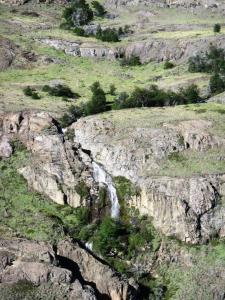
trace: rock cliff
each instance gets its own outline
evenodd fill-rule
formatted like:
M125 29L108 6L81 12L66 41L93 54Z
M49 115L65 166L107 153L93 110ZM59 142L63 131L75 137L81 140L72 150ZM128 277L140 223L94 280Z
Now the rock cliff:
M120 278L119 274L114 272L110 267L99 260L78 245L67 241L60 242L57 246L53 246L47 243L41 242L34 242L22 239L16 239L12 240L0 240L0 280L1 296L4 300L6 296L10 297L10 293L14 299L47 299L48 295L52 295L50 299L87 300L103 299L122 300L135 299L137 292L136 287L132 287L128 282ZM17 284L24 284L24 288L17 289Z
M1 120L2 132L2 138L0 144L0 149L6 158L11 152L7 139L18 139L23 142L26 146L33 154L33 158L31 163L19 171L28 181L29 185L38 191L46 195L58 204L68 204L74 207L83 205L87 205L91 198L88 191L93 187L93 180L88 167L91 162L89 156L82 150L78 144L72 143L63 136L62 132L57 123L48 113L15 113L3 115ZM87 187L86 197L84 198L78 193L79 188L80 179L84 180Z
M196 155L200 153L207 158L206 164L225 160L219 153L223 153L225 145L225 139L224 135L212 133L215 128L214 121L205 119L197 120L193 119L174 122L164 122L150 127L142 126L130 126L120 128L115 121L99 116L94 116L81 119L67 129L67 134L63 134L57 122L49 114L40 112L22 112L24 113L4 114L1 119L2 134L0 145L2 156L7 157L11 155L10 140L17 138L21 140L32 153L32 159L19 172L27 179L29 186L46 195L54 201L60 204L68 204L74 207L93 205L93 201L97 201L99 184L94 178L93 160L102 166L106 172L114 177L121 176L128 178L134 184L139 187L140 192L129 199L128 204L137 208L143 213L153 217L153 224L161 231L168 236L174 236L185 242L196 243L205 242L214 236L225 237L225 229L224 225L225 211L223 204L225 193L225 173L213 171L208 173L207 166L198 174L187 170L188 175L176 174L176 160L181 161L181 168L183 159L188 159L188 155ZM166 171L162 171L168 161L172 163ZM196 163L202 158L197 157ZM116 112L111 114L115 118ZM178 155L186 155L186 158Z
M225 142L224 137L214 136L210 134L211 123L203 120L195 121L182 121L175 125L165 123L158 128L133 128L119 129L113 122L99 118L93 117L91 118L83 119L72 125L75 133L75 141L80 143L84 148L90 150L94 160L103 165L106 170L114 176L125 176L141 188L141 194L131 200L130 205L137 207L140 211L153 217L153 224L166 235L175 236L184 241L194 243L203 242L218 234L224 237L224 208L220 201L224 196L225 174L190 174L188 178L184 177L168 176L159 176L160 170L163 166L163 160L175 154L187 151L202 151L202 155L210 149L224 149Z

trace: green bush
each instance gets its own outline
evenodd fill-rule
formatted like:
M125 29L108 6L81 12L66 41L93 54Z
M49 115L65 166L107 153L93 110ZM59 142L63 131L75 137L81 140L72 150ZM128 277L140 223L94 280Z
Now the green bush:
M107 256L108 255L112 255L112 253L116 253L118 251L124 250L121 242L121 238L125 233L126 235L126 229L123 224L109 217L105 217L100 225L100 226L97 232L94 237L94 248L98 251L103 255Z
M96 38L101 40L105 42L119 42L119 36L118 32L115 28L111 28L101 29L101 27L99 26L96 33Z
M215 24L213 28L214 33L220 33L221 31L221 25L219 24Z
M83 28L79 27L75 27L73 30L74 33L78 36L85 36L83 37L87 36L85 30Z
M189 58L189 66L188 68L189 72L197 72L216 73L224 74L225 72L225 50L221 48L218 48L212 45L211 45L208 52L201 56L199 55Z
M225 89L225 81L218 73L214 73L211 77L210 79L209 86L211 94L216 95L214 94L222 93Z
M102 5L97 1L92 1L91 3L94 10L95 15L99 17L103 17L106 13L106 11L103 5Z
M88 106L84 103L80 103L78 107L78 105L71 105L68 109L67 111L59 120L61 127L65 128L66 127L67 127L78 120L78 119L87 115L87 110L86 106Z
M166 62L164 64L164 69L171 69L175 67L174 63L173 63L168 60L166 60Z
M90 7L88 3L87 4L85 0L71 0L70 5L71 6L66 7L63 12L63 17L68 25L68 26L73 27L79 27L88 24L92 19L93 21L93 12Z
M197 103L202 101L197 86L193 85L184 89L182 89L177 93L170 91L166 91L159 89L156 85L152 85L149 89L141 88L135 88L133 92L129 96L126 94L121 94L115 101L113 105L113 109L133 108L138 107L159 107L173 105L177 105L193 103Z
M109 94L113 96L114 96L116 92L116 88L114 84L111 84L109 90Z
M40 96L35 89L30 87L31 86L27 86L27 87L23 89L24 95L31 97L31 98L36 100L41 98Z
M137 66L141 65L140 57L135 55L131 55L131 56L127 58L125 57L120 60L120 65L123 66Z
M105 111L108 110L108 106L106 100L105 92L104 91L101 87L99 82L95 82L90 88L92 92L92 97L90 101L88 102L87 107L87 115L90 115L100 113Z
M74 93L68 86L60 84L58 84L53 87L51 87L47 85L43 86L42 91L46 92L51 96L62 97L66 97L73 98L75 95L78 96L80 95Z
M80 184L77 184L75 188L76 192L80 195L81 199L83 200L88 198L90 194L90 189L85 183L82 179L79 183Z

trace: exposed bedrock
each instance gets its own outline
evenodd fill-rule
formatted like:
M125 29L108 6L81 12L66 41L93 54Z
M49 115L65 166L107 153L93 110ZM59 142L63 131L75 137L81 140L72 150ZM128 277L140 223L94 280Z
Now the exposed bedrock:
M130 197L129 204L139 209L141 213L151 216L156 227L166 235L176 237L183 241L194 243L204 242L214 236L225 236L225 209L223 205L225 194L225 174L191 174L187 176L157 175L162 165L162 161L166 161L171 155L188 151L201 152L203 157L207 151L224 151L225 143L224 136L210 133L214 122L206 120L190 120L173 123L164 123L159 127L149 128L129 127L125 129L117 127L111 121L95 116L83 118L69 127L67 133L63 135L57 123L49 114L41 112L4 113L0 118L1 129L0 148L3 157L11 156L10 140L17 138L23 142L31 153L31 157L26 166L18 171L28 180L29 186L60 204L67 204L76 207L89 205L98 199L98 184L94 179L93 161L97 162L111 176L122 176L127 178L140 188L140 192L135 196ZM85 197L79 191L79 186L85 184Z
M104 58L108 59L113 60L120 57L121 53L124 53L123 49L121 50L114 48L110 48L106 46L90 43L83 43L67 41L58 39L50 38L44 38L39 40L42 44L48 45L56 49L64 51L66 54L74 56L83 57L89 57Z
M89 205L91 200L94 196L94 192L91 198L91 190L95 189L94 183L90 169L91 164L91 160L88 154L82 151L79 144L74 143L65 138L60 129L57 123L48 113L36 112L22 112L20 113L11 113L0 116L0 125L2 133L0 135L0 153L3 152L2 156L7 157L10 155L10 147L8 141L14 139L18 139L26 145L27 149L31 151L32 157L27 165L18 171L27 179L29 185L39 192L44 194L58 204L68 204L74 207L85 205ZM90 198L87 194L84 199L79 193L79 186L84 180L87 187L87 191L90 190Z
M81 247L76 243L74 244L70 241L62 241L54 247L49 243L29 241L22 239L16 239L12 240L0 240L0 279L1 297L8 290L12 290L16 288L16 284L29 283L33 285L31 289L34 289L35 295L39 295L40 299L47 299L47 295L51 294L56 299L81 300L94 300L98 299L127 300L136 299L137 290L137 286L132 286L117 273L104 263ZM14 292L18 299L22 299L20 293L22 289Z
M216 235L225 236L224 228L225 209L222 205L222 199L225 195L225 174L207 175L191 175L187 178L167 176L154 176L161 167L160 161L166 158L173 153L178 153L188 149L195 151L201 151L203 156L205 151L212 149L216 149L225 145L224 138L210 134L211 122L203 120L194 121L183 121L175 125L165 124L159 128L127 128L125 134L123 129L117 129L111 121L93 118L82 119L71 126L75 131L75 141L80 143L84 148L90 150L94 159L99 163L102 164L107 171L114 176L125 176L141 188L141 193L130 200L130 204L138 208L143 213L153 217L153 222L158 229L168 236L175 236L181 240L193 243L203 242Z
M129 44L125 49L125 56L128 57L134 55L139 56L143 63L151 61L158 61L173 60L179 62L179 63L186 62L189 58L198 54L205 53L209 48L211 44L221 48L225 49L225 37L212 37L201 38L179 39L150 39L146 41L134 42Z
M70 55L82 57L103 58L113 60L123 57L139 56L143 64L150 61L155 61L159 62L167 60L172 60L181 63L185 62L192 56L206 52L212 44L220 48L225 49L225 36L218 37L210 36L209 37L184 39L163 39L151 38L145 41L138 41L132 42L125 46L121 45L117 47L109 47L99 44L74 42L51 38L46 38L38 40L42 43L63 51L67 54Z

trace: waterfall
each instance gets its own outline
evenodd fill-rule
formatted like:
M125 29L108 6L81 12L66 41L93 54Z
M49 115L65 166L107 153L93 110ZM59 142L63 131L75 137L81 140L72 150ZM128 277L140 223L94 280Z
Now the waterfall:
M106 171L99 165L95 162L92 162L94 180L99 183L104 183L107 187L107 189L111 203L111 217L116 219L119 218L120 209L119 202L116 191L115 187L114 187L112 179L110 175L106 173Z
M91 252L93 248L93 242L86 242L85 245L86 249L90 250Z

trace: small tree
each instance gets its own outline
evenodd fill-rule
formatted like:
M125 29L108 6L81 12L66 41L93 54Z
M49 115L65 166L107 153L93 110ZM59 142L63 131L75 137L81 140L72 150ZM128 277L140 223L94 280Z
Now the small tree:
M91 87L92 95L91 101L87 104L87 113L88 115L95 114L103 112L107 110L107 105L105 93L103 89L101 87L99 82L95 82Z
M111 84L109 90L109 94L113 96L115 95L116 89L115 85L113 84Z
M93 1L91 2L93 9L94 7L95 13L95 15L99 17L103 17L106 13L104 6L102 5L97 1Z
M194 83L186 88L184 88L180 89L179 96L180 100L180 104L184 104L197 103L201 101L201 98L199 94L199 90L197 86Z
M119 42L119 37L118 32L115 28L111 28L101 29L100 25L97 30L96 37L96 38L101 40L105 42Z
M209 87L212 94L217 94L223 92L225 89L225 82L218 73L214 73L211 77L210 80Z
M174 63L170 62L172 61L166 60L164 64L164 69L170 69L174 68L175 64L174 66Z
M89 4L84 0L72 0L70 6L65 8L63 12L63 18L67 21L65 22L71 26L71 27L75 26L76 27L82 26L88 24L93 18L93 12L89 6Z
M221 25L217 23L218 24L215 24L213 29L214 31L214 33L220 33L221 31Z

